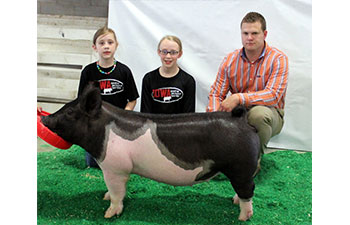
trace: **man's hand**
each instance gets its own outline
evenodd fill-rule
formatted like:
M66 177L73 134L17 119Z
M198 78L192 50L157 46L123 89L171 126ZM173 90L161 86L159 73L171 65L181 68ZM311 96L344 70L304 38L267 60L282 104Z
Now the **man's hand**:
M239 105L239 98L238 94L234 94L230 96L225 99L221 104L219 108L219 111L223 111L230 112L238 105Z

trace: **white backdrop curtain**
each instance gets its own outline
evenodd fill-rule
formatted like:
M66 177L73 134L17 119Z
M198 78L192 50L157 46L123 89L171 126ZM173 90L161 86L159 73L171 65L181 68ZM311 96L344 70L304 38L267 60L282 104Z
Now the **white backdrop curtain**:
M156 51L159 40L164 36L169 34L178 36L182 40L184 54L178 61L180 67L195 77L197 87L196 94L196 112L204 112L208 101L208 95L210 87L214 81L220 64L223 59L229 52L242 47L240 35L240 23L245 14L252 11L260 12L267 20L267 43L283 51L289 58L289 81L287 91L285 111L285 123L282 132L269 142L269 147L310 151L312 150L312 62L311 34L312 26L312 7L311 0L160 0L110 0L109 7L108 26L115 30L119 42L119 46L116 55L116 59L129 66L132 71L140 94L142 79L145 74L162 65ZM140 98L135 109L139 112Z

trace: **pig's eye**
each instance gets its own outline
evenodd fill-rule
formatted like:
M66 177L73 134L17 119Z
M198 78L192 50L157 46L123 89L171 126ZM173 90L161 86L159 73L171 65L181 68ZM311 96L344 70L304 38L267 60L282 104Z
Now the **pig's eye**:
M72 116L74 111L73 110L72 108L68 108L66 112L67 117L68 116Z

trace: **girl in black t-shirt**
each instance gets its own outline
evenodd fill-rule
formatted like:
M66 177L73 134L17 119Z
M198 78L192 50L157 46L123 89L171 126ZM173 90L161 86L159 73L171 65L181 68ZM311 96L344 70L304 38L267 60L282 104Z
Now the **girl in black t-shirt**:
M125 65L115 60L114 55L117 49L118 45L117 39L115 33L111 28L103 27L97 30L93 38L93 49L99 54L99 60L86 66L82 71L78 91L78 97L82 94L83 90L89 82L98 81L102 100L110 103L120 108L128 110L133 110L136 104L136 100L139 96L137 89L131 70ZM98 167L96 162L89 153L86 153L86 161L88 166L93 167Z
M142 82L141 105L141 112L154 113L173 114L180 113L195 112L195 90L196 86L194 78L179 67L176 60L182 56L182 44L179 38L169 35L162 38L159 43L157 51L162 63L162 66L150 72L145 75Z

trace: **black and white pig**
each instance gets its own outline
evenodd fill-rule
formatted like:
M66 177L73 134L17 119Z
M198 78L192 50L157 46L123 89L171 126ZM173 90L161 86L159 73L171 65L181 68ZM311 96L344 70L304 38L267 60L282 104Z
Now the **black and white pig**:
M192 113L169 115L149 114L123 110L101 100L100 90L91 84L84 91L80 97L68 103L55 113L42 118L43 124L67 141L82 147L96 159L103 173L108 190L103 199L111 201L110 206L105 213L106 218L121 214L123 209L123 199L126 193L126 185L130 174L132 173L174 186L188 186L211 179L220 172L227 176L237 194L233 197L233 202L240 205L240 210L239 220L245 221L253 215L252 200L255 185L253 179L259 155L259 139L255 130L247 122L245 109L241 108L236 109L231 112Z

